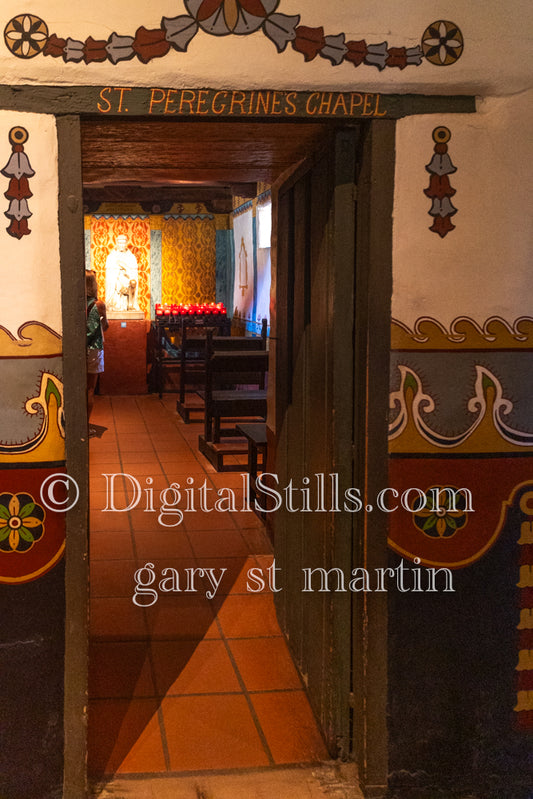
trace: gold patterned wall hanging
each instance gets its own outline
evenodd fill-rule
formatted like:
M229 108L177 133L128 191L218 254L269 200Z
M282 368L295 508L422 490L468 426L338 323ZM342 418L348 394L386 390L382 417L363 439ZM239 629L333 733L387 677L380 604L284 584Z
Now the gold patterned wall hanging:
M162 227L162 304L206 303L214 302L216 297L216 225L213 217L169 217L164 220Z

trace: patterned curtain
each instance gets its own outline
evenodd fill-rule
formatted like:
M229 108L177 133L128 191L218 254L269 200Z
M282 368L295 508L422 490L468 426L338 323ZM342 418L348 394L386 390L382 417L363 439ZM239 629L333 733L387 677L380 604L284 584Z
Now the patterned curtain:
M162 303L191 303L214 302L216 295L216 227L214 218L184 217L165 219L162 228Z
M98 287L98 296L105 299L105 265L107 257L113 248L118 235L126 235L128 239L128 246L137 258L138 265L139 283L137 295L140 310L144 312L146 318L150 318L150 222L148 218L137 217L91 216L91 267L96 272Z

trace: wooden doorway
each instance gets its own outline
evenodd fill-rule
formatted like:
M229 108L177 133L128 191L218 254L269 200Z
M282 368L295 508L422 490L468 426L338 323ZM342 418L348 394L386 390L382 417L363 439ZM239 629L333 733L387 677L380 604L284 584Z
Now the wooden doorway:
M385 474L386 459L382 445L386 428L387 372L391 249L390 245L392 181L393 123L371 123L361 137L361 129L336 130L326 125L290 125L291 131L310 134L302 147L303 155L315 150L315 156L278 187L277 212L278 260L276 267L276 302L279 312L272 338L275 364L275 388L269 421L276 443L274 468L282 485L319 474L331 485L330 474L341 474L346 485L357 486L368 480L368 461L373 457L380 478ZM278 604L279 616L295 648L297 661L308 680L310 693L333 755L356 756L369 794L377 796L386 776L385 694L386 690L386 607L375 612L341 592L302 592L302 568L339 566L349 570L354 557L361 555L366 564L370 553L385 550L383 528L369 548L369 525L348 515L316 512L303 514L280 513L274 528L276 555L291 585ZM130 120L121 122L121 135L107 141L106 158L118 158ZM374 425L369 422L368 399L370 389L380 392L373 400L380 413ZM281 172L300 158L293 152L290 162L284 161L264 179L275 180ZM234 123L234 136L247 140L247 123ZM374 660L380 665L377 682L368 678ZM198 130L216 129L218 123L195 123ZM129 162L130 187L138 182ZM263 123L260 128L281 131L276 124ZM368 621L373 614L377 625L368 633ZM382 265L374 270L359 264L377 264L382 257ZM379 158L386 155L387 168L380 167ZM311 534L301 520L311 519ZM176 123L175 134L183 132L183 123ZM376 212L382 202L384 213L379 219ZM262 176L267 174L265 165L258 161ZM260 180L251 173L250 184ZM230 123L219 123L228 132ZM290 139L290 130L279 137ZM381 446L374 450L371 439ZM206 172L201 181L210 181Z

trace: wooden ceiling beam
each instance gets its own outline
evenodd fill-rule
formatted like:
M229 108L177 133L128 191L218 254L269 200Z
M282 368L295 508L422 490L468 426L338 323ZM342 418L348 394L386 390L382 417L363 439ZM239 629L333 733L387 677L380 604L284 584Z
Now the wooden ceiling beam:
M167 142L171 140L198 140L199 136L214 142L227 143L250 140L255 141L279 141L313 139L320 137L329 129L327 125L313 122L300 123L284 122L229 122L222 120L193 122L170 120L166 121L129 119L99 119L83 119L81 123L82 143L99 140L115 140L124 142L137 141Z
M233 196L246 197L255 197L257 193L256 183L234 184L230 187L204 186L173 186L119 185L85 186L83 193L84 204L88 210L93 211L103 203L140 203L146 211L156 213L167 213L173 204L196 203L203 203L208 211L214 213L230 213L233 208Z
M145 186L176 186L184 183L229 186L238 184L273 183L279 175L319 147L329 134L329 126L317 123L217 122L191 122L175 120L166 121L129 119L99 119L82 121L82 163L84 184L90 186L137 184ZM241 193L237 188L235 193L247 197L249 189Z
M138 185L151 186L160 185L165 186L194 185L232 186L236 184L247 184L260 182L273 182L277 174L277 169L274 174L270 168L256 169L252 173L248 168L240 169L231 165L222 167L192 168L166 168L142 166L138 167L111 167L87 168L83 170L83 184L99 186L115 184L120 185Z

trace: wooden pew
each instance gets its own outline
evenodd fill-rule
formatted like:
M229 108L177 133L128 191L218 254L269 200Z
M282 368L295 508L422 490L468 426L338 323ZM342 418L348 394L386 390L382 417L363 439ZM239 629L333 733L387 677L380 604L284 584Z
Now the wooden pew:
M201 452L208 457L219 472L224 468L224 455L248 452L246 441L239 437L235 427L222 428L222 421L261 420L266 418L267 406L266 378L268 371L268 350L214 350L206 360L205 411L204 435L199 437L199 447ZM228 442L228 436L240 441Z
M182 344L179 397L177 404L177 410L186 423L190 422L192 413L204 413L204 402L203 395L198 392L205 386L205 369L206 359L216 350L232 351L237 350L266 350L267 336L267 320L263 319L261 335L252 337L238 336L229 336L224 334L224 329L212 328L192 328L184 327L182 337Z
M160 400L166 388L167 379L170 373L174 371L178 372L180 359L177 346L174 342L179 335L178 325L166 324L152 323L151 333L152 367L152 373L153 389L158 393Z
M255 501L257 496L256 485L259 470L263 471L265 470L267 454L267 438L266 423L241 423L236 426L237 432L241 434L246 438L247 444L247 468L250 478L250 503L254 511L260 518L265 519L267 512L258 510L255 506ZM261 456L261 463L259 463L259 456Z
M208 336L208 348L209 354L216 350L222 350L226 351L235 350L266 350L267 338L267 320L263 318L261 332L260 336L230 336L218 335Z
M184 318L181 328L180 356L179 395L175 408L187 424L191 421L191 413L204 412L204 403L197 391L205 386L205 368L207 344L207 337L226 332L227 328L227 321L217 322L214 318L210 326L200 326Z

